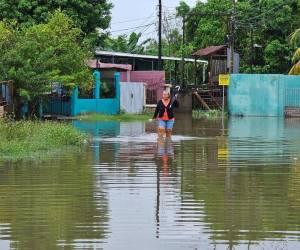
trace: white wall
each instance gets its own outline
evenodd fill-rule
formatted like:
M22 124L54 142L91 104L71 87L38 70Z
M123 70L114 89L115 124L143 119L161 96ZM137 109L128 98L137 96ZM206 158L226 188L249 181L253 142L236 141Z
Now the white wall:
M142 113L143 111L145 100L145 88L144 83L123 82L121 82L120 85L120 95L121 101L120 99L121 110L123 110L127 113L135 114Z

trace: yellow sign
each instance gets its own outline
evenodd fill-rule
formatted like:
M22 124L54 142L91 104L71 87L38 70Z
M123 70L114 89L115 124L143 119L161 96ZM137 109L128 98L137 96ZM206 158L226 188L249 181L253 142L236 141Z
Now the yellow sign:
M227 148L218 148L218 159L221 160L225 160L229 157L228 156L229 153Z
M218 160L227 160L229 155L228 142L226 137L222 136L218 137L217 136L218 146L218 153L217 151L218 155L216 156L218 156Z
M228 86L230 82L230 75L220 74L219 77L219 85L224 86Z

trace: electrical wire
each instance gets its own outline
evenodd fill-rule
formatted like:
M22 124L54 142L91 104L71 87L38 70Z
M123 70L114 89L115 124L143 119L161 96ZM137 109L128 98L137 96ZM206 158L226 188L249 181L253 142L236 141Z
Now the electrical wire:
M134 29L146 27L151 26L155 24L155 23L156 22L145 25L138 26L127 28L125 28L123 29L110 31L110 33L114 33L122 31L134 30Z
M142 18L130 19L122 21L111 23L112 24L120 24L133 22L141 20L147 20L155 15L154 14L153 12L150 16Z

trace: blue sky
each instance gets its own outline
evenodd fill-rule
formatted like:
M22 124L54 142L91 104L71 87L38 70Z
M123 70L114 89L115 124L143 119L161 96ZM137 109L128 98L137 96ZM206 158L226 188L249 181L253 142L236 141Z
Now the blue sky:
M155 25L149 26L152 23L157 22L157 10L158 0L110 0L114 5L112 12L112 18L111 27L112 35L116 36L120 34L125 33L129 34L134 31L137 32L142 32L147 36L155 36ZM167 10L169 12L175 11L175 7L179 4L180 0L162 0L163 10ZM194 6L197 0L185 0L185 2L191 6ZM132 29L132 27L143 26L139 28Z

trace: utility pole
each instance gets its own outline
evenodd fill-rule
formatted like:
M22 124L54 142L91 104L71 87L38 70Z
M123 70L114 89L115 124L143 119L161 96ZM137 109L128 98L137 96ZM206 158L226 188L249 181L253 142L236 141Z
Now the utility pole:
M236 0L232 0L232 11L231 16L230 35L230 67L229 71L232 75L233 72L234 66L234 54L235 36L235 31L236 7Z
M185 17L183 14L182 20L183 24L182 22L182 64L181 77L182 85L184 88L185 84L185 60L184 62L185 54L185 20L186 22Z
M162 70L162 0L159 0L159 12L158 17L159 15L158 33L158 70Z

